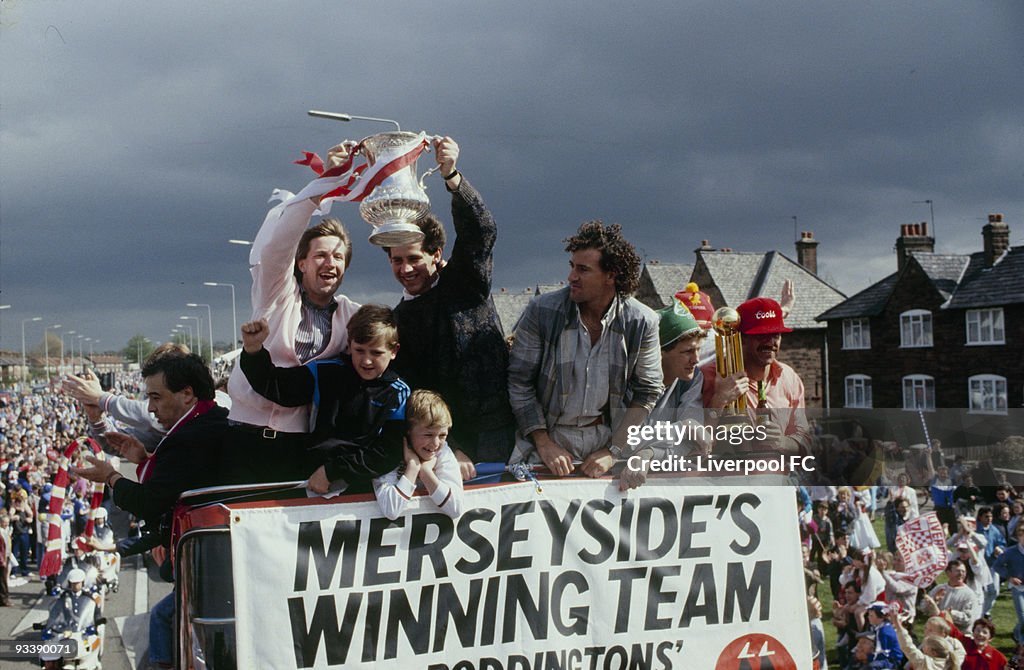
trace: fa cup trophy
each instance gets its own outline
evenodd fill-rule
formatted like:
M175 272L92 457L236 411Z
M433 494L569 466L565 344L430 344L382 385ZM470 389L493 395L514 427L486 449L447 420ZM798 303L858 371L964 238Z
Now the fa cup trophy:
M377 246L391 247L417 243L423 239L423 234L416 223L427 215L430 205L423 180L441 166L431 168L417 178L416 160L424 150L429 150L436 137L420 133L402 131L397 121L374 117L310 110L308 115L347 122L356 119L395 124L396 131L378 133L365 138L357 143L343 143L350 149L348 158L344 164L322 174L343 181L338 189L327 193L325 197L360 203L360 215L374 229L368 240Z
M425 191L424 179L439 168L435 166L417 177L416 162L420 153L429 146L429 140L424 134L400 131L380 133L364 138L357 147L368 161L371 169L383 163L398 168L391 171L383 169L376 175L388 173L374 185L371 193L363 198L359 207L360 216L374 229L368 240L373 244L384 247L393 247L417 243L423 239L423 234L416 223L429 213L430 203Z

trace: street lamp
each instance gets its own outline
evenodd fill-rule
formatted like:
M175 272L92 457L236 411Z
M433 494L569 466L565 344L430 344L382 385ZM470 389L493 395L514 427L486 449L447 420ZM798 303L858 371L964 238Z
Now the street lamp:
M26 380L27 368L27 363L25 333L25 324L28 322L35 322L43 320L41 316L29 318L21 321L22 349L22 373L21 375L23 384ZM44 341L45 339L45 332L44 334Z
M61 360L60 367L58 370L58 374L63 374L63 369L65 364L64 347L64 336L72 336L76 334L76 331L72 330L65 332L61 337ZM72 337L71 341L73 346L74 339Z
M236 343L238 335L237 319L235 303L235 288L234 284L223 282L210 282L208 281L203 283L206 286L221 287L229 287L231 290L232 312L233 320L232 319L233 328L231 340L232 345L232 349L236 348Z
M208 313L208 332L209 338L210 362L211 368L213 365L214 354L213 347L212 322L212 313L211 306L207 304L187 303L186 306L194 308L205 307Z
M61 324L56 324L47 328L44 327L44 357L45 361L44 366L47 383L48 386L50 382L49 371L48 338L47 330L55 330L61 328ZM63 350L63 341L61 338L61 345Z
M137 363L141 370L142 364L142 346L143 342L150 343L152 341L145 337L140 338L142 339L137 340Z
M237 239L229 239L228 242L232 244L246 246L252 246L253 242L252 241Z
M342 113L327 112L315 110L310 110L306 113L310 116L340 121L348 122L354 120L363 120L386 123L394 124L397 131L402 131L399 124L396 120Z
M194 351L193 330L191 324L179 324L180 327L187 329L189 340L189 348ZM181 318L187 318L186 316Z
M82 363L82 367L84 370L84 363L83 340L87 339L85 338L84 334L79 334L76 338L78 341L78 348L80 362ZM72 374L74 371L74 367L73 354L74 350L72 347L72 359L71 363L72 367Z
M191 319L196 321L195 330L195 344L193 347L193 351L197 346L201 348L201 326L199 317L193 316L184 315L180 316L180 320L189 320ZM203 352L199 351L198 353L200 354Z

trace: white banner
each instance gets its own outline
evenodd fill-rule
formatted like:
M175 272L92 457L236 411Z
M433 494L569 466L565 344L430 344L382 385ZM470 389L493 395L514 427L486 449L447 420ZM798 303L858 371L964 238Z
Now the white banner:
M792 670L811 667L809 635L793 487L704 487L652 481L640 489L622 495L611 481L544 481L542 493L527 482L466 491L466 512L456 520L439 513L428 498L413 499L407 515L392 522L381 516L375 502L303 504L289 507L233 508L231 524L238 668L374 668L378 670Z

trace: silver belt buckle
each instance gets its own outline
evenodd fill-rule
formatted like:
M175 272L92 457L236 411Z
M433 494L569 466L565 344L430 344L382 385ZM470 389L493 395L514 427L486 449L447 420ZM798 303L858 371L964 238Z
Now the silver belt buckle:
M277 438L277 430L268 428L264 427L262 434L263 439L268 439L272 440Z

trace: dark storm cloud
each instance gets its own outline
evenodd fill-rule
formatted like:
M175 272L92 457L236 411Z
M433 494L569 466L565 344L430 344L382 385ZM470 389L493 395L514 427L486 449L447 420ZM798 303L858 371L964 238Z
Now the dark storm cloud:
M1019 3L650 3L632 5L549 3L185 3L143 7L135 3L7 3L0 8L3 106L0 110L0 302L15 306L0 313L0 347L20 347L20 319L42 313L118 347L135 331L163 339L188 301L214 304L215 339L227 339L228 291L200 286L203 280L236 282L242 319L248 313L246 250L225 240L254 237L273 187L298 190L312 173L289 163L303 149L322 151L344 137L359 137L381 129L368 123L337 124L304 116L311 107L398 118L406 128L453 135L463 148L460 167L482 192L500 222L495 285L513 288L564 278L562 240L585 218L618 221L647 256L690 263L701 239L742 250L778 248L791 255L792 215L821 241L822 270L850 294L895 268L890 249L900 224L928 218L923 199L934 199L940 251L976 250L984 214L1005 211L1016 242L1024 219L1021 183L1024 178L1024 88L1020 84L1022 10ZM397 287L351 204L337 208L358 241L344 290L356 299L392 302ZM435 176L428 189L438 209L448 210L443 186Z

